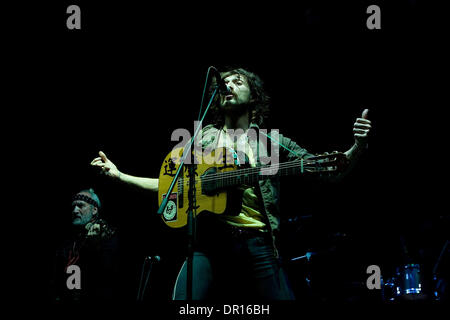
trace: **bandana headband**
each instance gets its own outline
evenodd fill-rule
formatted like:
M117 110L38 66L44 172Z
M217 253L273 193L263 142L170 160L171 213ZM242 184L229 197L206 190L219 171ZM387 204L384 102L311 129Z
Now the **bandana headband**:
M93 199L85 195L81 194L77 194L72 198L72 202L78 200L80 200L88 203L98 208L99 208L99 204Z

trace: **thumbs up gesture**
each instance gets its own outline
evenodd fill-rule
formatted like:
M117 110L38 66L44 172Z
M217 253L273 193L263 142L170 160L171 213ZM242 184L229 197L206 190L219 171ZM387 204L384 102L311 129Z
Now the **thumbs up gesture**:
M115 164L107 158L105 154L101 150L99 153L99 157L96 158L92 160L91 165L100 168L102 173L114 178L119 178L120 174L120 173Z
M355 140L355 144L360 147L365 146L367 143L368 135L370 131L371 127L371 122L368 118L368 114L369 110L365 109L362 113L362 114L361 118L357 118L355 124L354 122L353 131Z

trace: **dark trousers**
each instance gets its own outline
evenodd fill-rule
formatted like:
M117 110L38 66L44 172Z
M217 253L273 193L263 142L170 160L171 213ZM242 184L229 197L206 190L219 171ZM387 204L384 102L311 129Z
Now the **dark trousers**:
M193 255L192 300L232 300L236 299L249 301L295 300L294 296L278 259L274 256L274 252L270 237L265 236L243 237L231 237L220 233L205 241L201 247ZM173 293L173 300L186 300L187 263L185 261L177 277Z

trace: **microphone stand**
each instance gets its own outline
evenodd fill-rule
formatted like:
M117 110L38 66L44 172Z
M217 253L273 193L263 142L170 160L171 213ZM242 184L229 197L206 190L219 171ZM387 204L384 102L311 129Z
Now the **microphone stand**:
M439 289L441 280L439 278L438 280L438 275L437 271L442 258L446 251L448 246L449 240L446 240L446 241L435 264L432 271L432 277L434 294L434 298L435 300L439 300L441 299Z
M155 261L155 258L147 256L145 258L142 266L141 275L137 297L137 301L143 301L144 295L148 285L149 280L153 265ZM147 263L148 260L149 266L147 273L146 279L143 289L142 286L144 277L145 267ZM158 261L160 260L156 260L156 262Z
M193 164L188 165L189 179L189 189L188 196L189 202L187 224L188 247L187 258L187 282L186 291L187 300L192 300L192 288L193 258L195 235L195 226L194 219L196 215L196 190L195 185L196 165ZM160 216L164 211L168 202L169 197L184 166L186 158L191 155L192 146L202 126L203 121L219 89L219 85L217 85L201 118L193 136L190 142L184 150L180 162L179 166L166 194L157 212Z

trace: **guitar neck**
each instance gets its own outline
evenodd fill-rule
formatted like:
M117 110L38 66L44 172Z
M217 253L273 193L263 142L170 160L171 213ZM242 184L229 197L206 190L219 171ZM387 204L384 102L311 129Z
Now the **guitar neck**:
M315 156L307 159L302 159L281 163L249 168L217 173L209 174L201 177L202 183L202 187L207 193L213 190L231 187L244 184L251 185L258 181L280 176L311 174L319 174L317 175L336 173L345 169L348 163L347 157L342 153L334 153Z
M215 180L216 186L219 188L225 188L245 184L250 185L258 181L268 179L277 176L299 175L308 172L308 167L304 165L303 161L292 161L283 163L277 165L263 166L237 170L229 172L220 173L216 175Z

